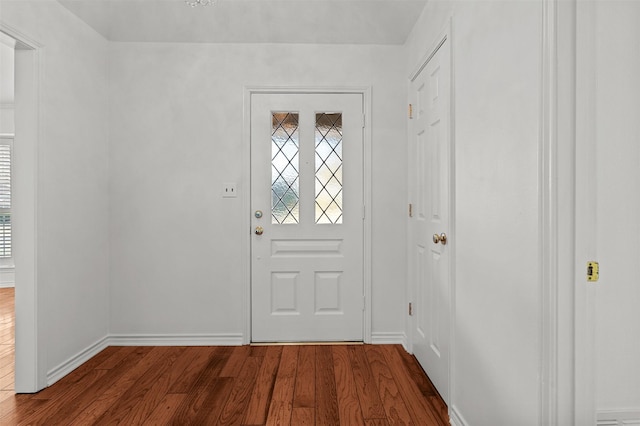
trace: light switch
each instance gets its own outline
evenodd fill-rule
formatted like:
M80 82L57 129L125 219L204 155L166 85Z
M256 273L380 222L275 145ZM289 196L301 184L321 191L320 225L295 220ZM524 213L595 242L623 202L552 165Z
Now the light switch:
M223 183L222 193L222 197L225 198L236 198L237 196L237 192L236 183L226 182L228 183Z

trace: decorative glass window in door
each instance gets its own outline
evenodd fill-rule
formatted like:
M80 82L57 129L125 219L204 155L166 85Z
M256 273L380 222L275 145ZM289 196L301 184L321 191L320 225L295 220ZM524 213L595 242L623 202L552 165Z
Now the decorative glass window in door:
M315 218L316 224L341 224L343 219L342 149L342 113L327 112L325 113L316 113L315 138Z
M272 224L292 224L299 223L299 146L298 113L292 112L272 112L272 194Z

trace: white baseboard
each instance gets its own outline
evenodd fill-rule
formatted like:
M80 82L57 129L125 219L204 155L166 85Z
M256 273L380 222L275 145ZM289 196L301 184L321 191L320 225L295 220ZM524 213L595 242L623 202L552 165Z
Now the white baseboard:
M404 347L406 344L406 337L405 333L401 332L374 332L371 336L371 344L402 344Z
M449 410L450 424L453 426L468 426L468 424L464 419L455 405L452 405Z
M12 267L2 267L0 270L0 288L11 288L15 287L15 269Z
M602 410L597 412L597 426L640 426L640 408L634 408L636 409L616 410Z
M198 334L190 335L150 335L146 334L136 335L110 335L104 337L52 369L47 374L47 387L52 385L109 346L238 346L243 344L243 336L240 334L210 334L202 335Z
M106 336L96 342L51 370L47 374L47 386L50 386L74 370L94 356L109 346L107 336Z
M114 334L110 335L108 340L109 346L239 346L243 344L243 334L224 333L222 334L125 334L120 335Z

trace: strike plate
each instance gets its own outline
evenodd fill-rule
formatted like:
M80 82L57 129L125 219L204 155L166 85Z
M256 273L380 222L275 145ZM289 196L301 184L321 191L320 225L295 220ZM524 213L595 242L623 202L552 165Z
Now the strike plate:
M591 262L587 262L587 280L591 282L593 282L598 281L599 277L599 266L598 262L590 261Z

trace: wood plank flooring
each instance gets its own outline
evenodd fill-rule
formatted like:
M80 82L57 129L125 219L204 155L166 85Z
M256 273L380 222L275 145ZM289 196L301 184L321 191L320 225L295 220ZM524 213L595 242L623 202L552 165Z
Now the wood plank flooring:
M0 400L13 394L14 384L14 355L15 311L14 307L15 305L14 288L0 288Z
M304 346L287 345L281 346L197 347L108 347L54 385L36 394L12 394L13 374L0 395L0 425L294 425L431 425L448 426L447 408L415 359L399 345L366 345ZM5 323L13 325L13 316L0 312L0 336ZM13 349L7 349L8 365L13 366ZM0 310L8 298L0 288Z

